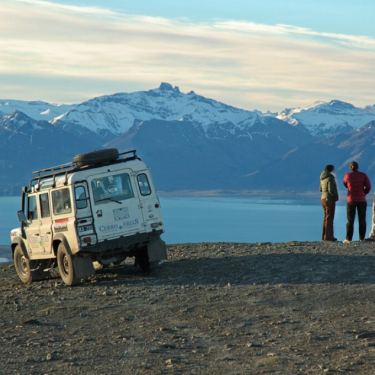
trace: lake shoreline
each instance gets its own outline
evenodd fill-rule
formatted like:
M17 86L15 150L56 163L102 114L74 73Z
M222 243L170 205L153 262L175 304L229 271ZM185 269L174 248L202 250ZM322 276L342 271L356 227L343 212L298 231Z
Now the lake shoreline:
M311 198L315 199L320 197L320 192L309 191L305 192L278 191L266 190L205 190L201 191L197 190L190 190L168 191L158 191L158 195L162 197L270 197L275 198L298 199L302 199Z
M12 261L12 257L10 245L0 245L0 258L9 260L10 263ZM0 262L1 263L8 263L6 262Z
M172 191L158 190L158 195L162 197L269 197L278 198L276 197L291 199L295 199L316 198L320 196L320 191L305 191L301 192L287 191L261 190L233 190L229 189L227 190L213 189L210 190L182 190ZM3 196L6 197L18 197L18 195ZM340 196L344 196L346 192L342 191Z

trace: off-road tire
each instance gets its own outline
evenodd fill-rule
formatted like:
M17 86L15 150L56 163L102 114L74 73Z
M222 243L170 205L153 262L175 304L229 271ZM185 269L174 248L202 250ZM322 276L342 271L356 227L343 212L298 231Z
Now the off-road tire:
M76 155L73 159L73 161L78 168L85 166L99 165L105 163L117 160L119 156L118 149L114 148L108 148L110 149L97 150L90 152L82 154Z
M135 265L139 267L141 271L144 275L148 275L150 272L150 264L148 254L148 250L147 246L144 246L138 250L135 255Z
M16 270L17 273L22 282L26 284L30 284L33 280L33 276L31 270L30 263L29 259L25 256L20 245L17 245L14 252L14 262Z
M76 275L73 262L73 257L67 250L63 243L60 243L58 247L57 256L57 261L59 273L61 278L66 285L70 286L79 283L79 280Z

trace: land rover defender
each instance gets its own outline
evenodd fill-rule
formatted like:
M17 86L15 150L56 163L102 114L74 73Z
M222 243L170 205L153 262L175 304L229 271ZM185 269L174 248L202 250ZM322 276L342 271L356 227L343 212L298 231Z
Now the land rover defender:
M116 148L88 152L75 156L72 162L34 172L28 187L22 188L22 206L18 214L22 227L11 231L11 248L17 274L25 284L46 277L50 270L57 267L60 275L65 284L72 285L95 273L93 261L105 266L122 263L128 257L134 257L136 263L144 273L149 271L151 265L167 258L166 245L160 236L164 231L159 199L148 168L137 155L135 150L119 153Z

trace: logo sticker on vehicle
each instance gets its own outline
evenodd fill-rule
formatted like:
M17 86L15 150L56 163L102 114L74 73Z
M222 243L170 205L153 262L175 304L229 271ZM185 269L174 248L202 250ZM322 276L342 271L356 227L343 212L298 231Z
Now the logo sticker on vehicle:
M102 232L107 232L112 231L121 230L132 227L136 226L139 224L139 220L137 217L137 219L126 221L123 222L122 225L114 224L103 225L99 226L99 230Z
M123 225L125 228L135 226L139 224L139 219L133 219L135 220L131 220L129 221L123 222Z
M109 225L103 225L99 226L99 230L102 232L114 231L120 228L119 227L117 224L111 224Z
M68 219L59 219L61 220L56 220L53 226L55 232L60 232L67 231L68 229Z

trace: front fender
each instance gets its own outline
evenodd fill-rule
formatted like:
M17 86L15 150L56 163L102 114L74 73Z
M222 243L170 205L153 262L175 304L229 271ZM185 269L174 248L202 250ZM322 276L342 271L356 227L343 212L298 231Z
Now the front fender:
M21 237L18 236L13 238L11 244L12 257L14 260L14 252L17 245L20 245L23 253L26 258L29 259L30 259L28 254L27 247L25 244L24 239Z

